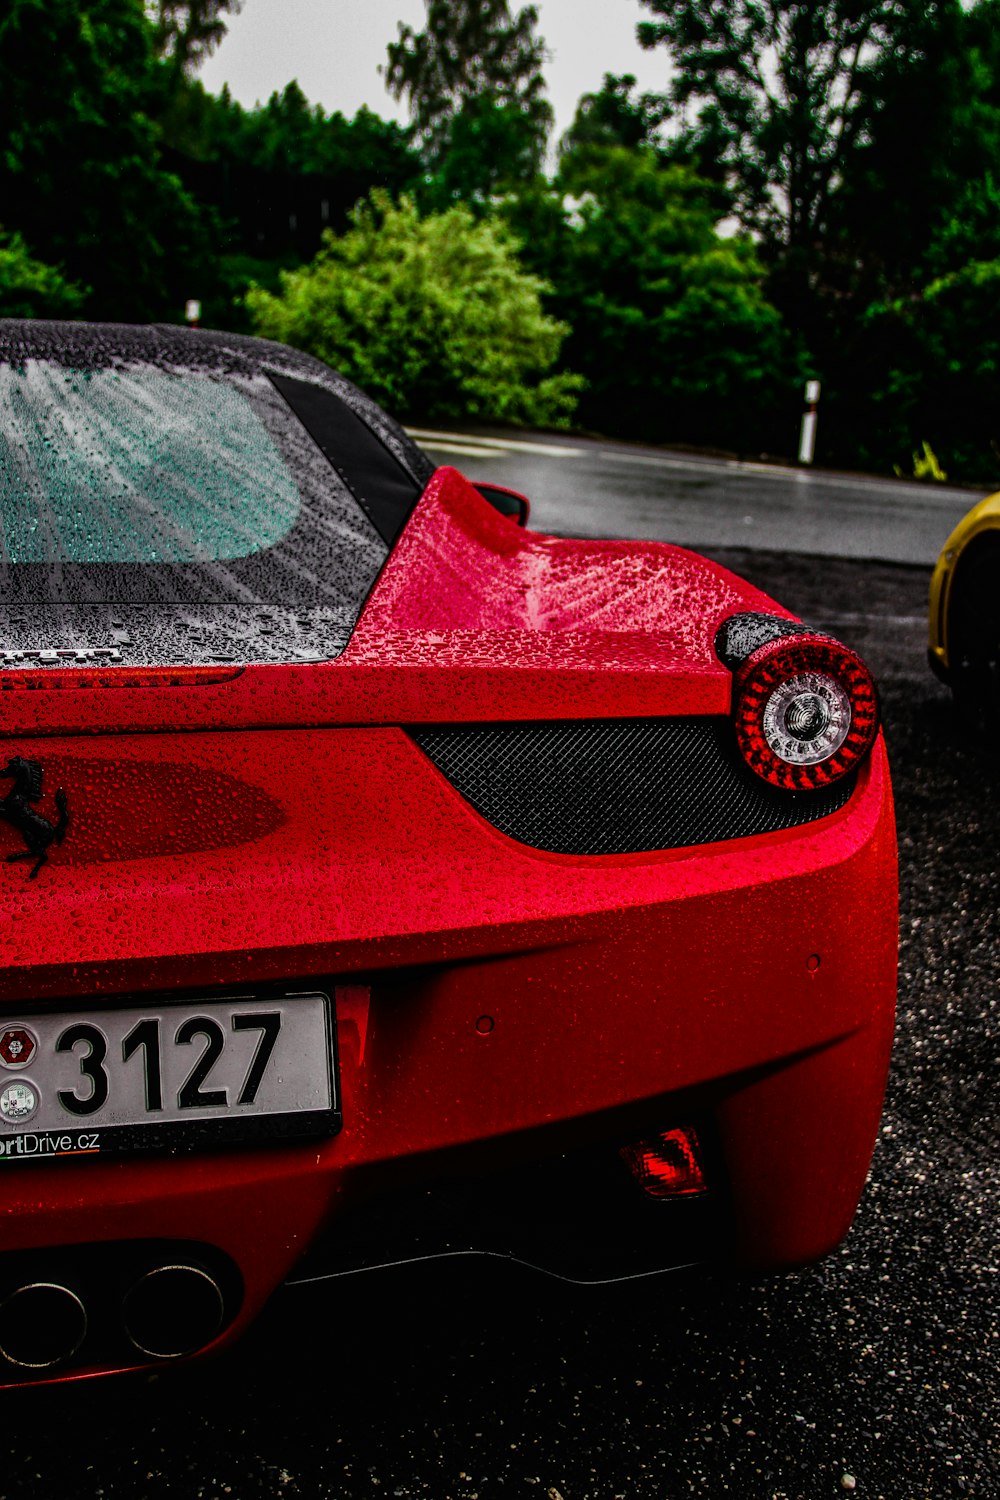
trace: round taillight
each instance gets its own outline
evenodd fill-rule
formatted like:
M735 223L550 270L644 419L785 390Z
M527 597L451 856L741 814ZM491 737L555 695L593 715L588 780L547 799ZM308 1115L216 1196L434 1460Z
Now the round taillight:
M750 654L738 670L734 686L734 719L738 744L749 766L767 782L791 790L807 790L828 785L854 770L868 753L877 734L879 720L877 694L869 669L855 653L828 637L800 634L769 641Z

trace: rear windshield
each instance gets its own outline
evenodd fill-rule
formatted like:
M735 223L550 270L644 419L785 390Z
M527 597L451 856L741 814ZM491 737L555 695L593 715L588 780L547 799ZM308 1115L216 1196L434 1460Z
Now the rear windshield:
M163 368L147 363L76 371L40 358L0 367L0 649L8 666L45 648L115 648L124 661L268 660L335 655L344 645L387 554L387 546L340 475L266 375ZM340 398L316 386L316 401L338 404Z
M247 393L224 381L151 369L67 371L38 360L21 369L0 368L0 513L4 559L12 563L175 563L232 560L272 547L289 533L302 507L299 487Z

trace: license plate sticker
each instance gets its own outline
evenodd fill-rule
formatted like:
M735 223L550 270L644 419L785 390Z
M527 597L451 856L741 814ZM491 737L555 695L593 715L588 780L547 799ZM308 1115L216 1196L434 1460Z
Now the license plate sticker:
M0 1163L62 1157L96 1157L151 1150L180 1152L239 1142L285 1140L334 1134L340 1125L332 1004L327 994L315 993L132 1005L76 1012L42 1012L0 1023Z

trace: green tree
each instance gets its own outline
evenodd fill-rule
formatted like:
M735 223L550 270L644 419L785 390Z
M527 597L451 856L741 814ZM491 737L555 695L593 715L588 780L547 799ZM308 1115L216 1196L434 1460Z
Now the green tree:
M338 111L327 114L320 105L311 104L295 79L280 92L274 91L265 104L248 110L235 103L225 89L219 97L208 96L196 81L185 92L201 94L198 134L188 143L193 155L212 160L229 160L232 164L298 176L350 174L365 183L364 192L380 177L393 177L392 187L416 175L418 162L408 148L406 132L395 122L385 121L363 105L351 120ZM348 206L364 193L358 192Z
M661 128L671 115L671 107L662 94L637 94L637 80L633 74L616 75L606 72L600 91L583 94L578 103L573 122L560 142L560 155L564 155L582 146L622 146L630 148L659 145Z
M3 215L8 228L20 231L42 262L63 266L69 279L92 288L85 309L92 316L140 318L179 312L192 287L203 285L209 241L204 216L161 162L159 132L151 116L160 90L150 27L140 0L7 0L0 14L0 162L4 176Z
M1000 259L974 261L929 282L918 293L871 306L861 328L867 402L876 417L857 429L854 448L866 462L885 468L895 464L907 469L910 455L927 441L950 477L995 487L1000 479Z
M748 236L721 237L715 228L721 212L717 186L698 178L687 166L663 164L651 149L585 147L564 156L558 182L570 211L559 240L548 239L558 289L551 306L574 325L564 356L589 381L580 416L596 430L635 436L759 448L771 440L771 424L796 371L782 320L765 295L763 269Z
M978 356L991 342L989 278L983 279L979 268L1000 258L1000 3L980 0L967 9L947 4L927 8L921 20L922 42L916 56L888 51L880 59L872 81L877 106L830 201L822 244L809 251L810 295L796 298L787 263L773 266L771 288L806 332L824 387L824 418L819 431L824 459L855 465L907 466L909 455L928 440L952 476L977 477L993 437L983 404L995 399L988 364Z
M396 100L406 96L417 137L430 170L435 171L446 161L459 120L464 118L467 138L471 112L481 100L520 112L526 129L518 136L508 177L527 167L528 176L540 168L553 115L546 97L542 66L546 57L544 41L537 35L538 9L529 4L512 16L508 0L427 0L427 25L421 33L400 22L398 41L388 44L387 87ZM531 144L525 153L524 138Z
M20 234L7 235L0 232L0 317L21 317L73 318L81 313L88 291L67 281L58 269L32 258Z
M291 177L347 175L365 184L348 203L350 207L374 183L396 189L417 175L421 164L408 146L408 132L393 121L385 121L363 105L351 120L338 111L327 114L320 105L311 104L295 80L271 94L266 103L247 110L232 98L226 85L218 96L208 93L198 79L183 79L173 94L163 124L166 144L178 154L199 162L225 164L237 170L246 168Z
M243 0L149 0L148 8L156 28L156 47L159 55L170 60L178 71L194 71L220 43L227 31L226 17L241 12Z
M1000 153L994 170L987 169L983 176L963 180L936 217L925 258L925 265L933 277L941 277L964 268L968 263L1000 260Z
M180 77L163 123L171 164L191 191L217 213L223 224L217 294L202 293L206 319L245 329L245 315L240 299L252 279L276 290L278 269L292 269L317 253L325 227L345 228L350 210L377 185L397 196L419 178L421 168L404 129L362 107L352 119L310 103L295 81L254 109L243 109L224 88L218 97L207 93L198 79Z
M868 303L913 293L928 280L927 257L934 242L943 236L952 240L949 268L957 266L962 223L967 222L968 255L984 258L970 240L985 222L977 199L989 197L988 178L1000 175L1000 90L994 69L1000 66L1000 45L992 44L993 59L981 58L976 36L986 5L968 13L943 3L911 23L910 38L920 37L915 51L886 52L871 77L876 106L829 201L821 267L834 318L841 322L848 305L855 321ZM990 4L997 20L998 6Z
M520 269L511 232L501 222L477 221L464 204L421 218L413 201L404 197L397 206L378 190L352 213L350 229L339 237L328 232L322 249L312 264L282 276L279 296L254 287L247 299L256 332L313 352L358 382L399 417L432 420L488 420L560 425L571 415L581 380L570 373L550 374L568 329L541 311L542 282Z
M442 154L433 170L425 174L418 190L419 202L429 208L440 209L459 201L482 208L495 198L508 192L520 193L538 175L537 136L532 120L516 104L500 102L487 94L467 100L450 122L447 150Z
M895 73L921 65L938 26L959 13L959 0L708 0L640 0L657 19L639 23L639 40L644 47L666 46L676 69L667 91L683 122L682 145L706 172L716 167L729 177L742 223L775 244L791 251L814 246L823 236L832 196L851 167L854 154L867 143L882 105L881 81L888 62Z

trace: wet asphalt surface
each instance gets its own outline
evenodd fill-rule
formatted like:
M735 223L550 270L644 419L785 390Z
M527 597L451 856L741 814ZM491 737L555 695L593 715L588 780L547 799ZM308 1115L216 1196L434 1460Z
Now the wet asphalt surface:
M996 1001L1000 954L997 910L998 762L956 725L949 698L924 665L927 568L707 549L867 655L880 680L897 801L902 881L900 1004L897 1041L881 1139L855 1228L844 1246L819 1265L770 1279L743 1279L705 1268L607 1288L579 1289L492 1262L469 1262L357 1277L324 1289L287 1291L239 1349L212 1363L138 1379L92 1382L2 1397L0 1496L316 1497L429 1497L433 1500L598 1500L730 1496L758 1500L810 1500L847 1495L897 1500L1000 1496L997 1265Z
M472 478L510 487L531 498L531 525L543 532L575 536L665 540L708 551L720 535L743 547L815 555L932 565L949 533L983 493L942 483L930 484L597 439L578 435L515 433L498 429L433 435L416 428L421 443L438 463L455 464Z

